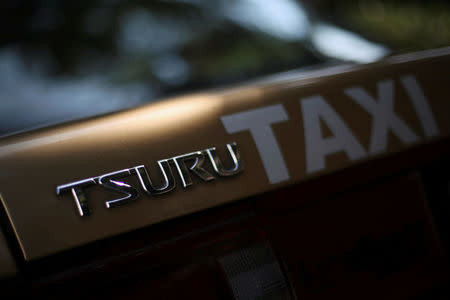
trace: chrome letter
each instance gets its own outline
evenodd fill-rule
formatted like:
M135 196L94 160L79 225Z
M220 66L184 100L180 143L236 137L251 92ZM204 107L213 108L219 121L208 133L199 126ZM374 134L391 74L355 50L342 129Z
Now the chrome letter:
M240 154L236 144L235 142L226 145L229 154L233 162L233 167L229 169L224 169L223 165L218 155L215 147L204 150L208 156L215 172L220 176L231 176L239 173L243 170L243 166L240 160Z
M155 188L152 182L144 165L141 165L134 168L140 182L142 189L150 196L163 194L169 192L175 188L175 181L168 160L164 159L157 162L163 176L163 183L161 187Z
M138 191L130 185L120 181L114 180L121 178L126 177L132 174L131 169L122 169L124 170L117 171L99 176L97 179L100 185L106 188L126 195L125 197L120 198L112 200L106 201L106 207L109 208L116 207L133 201L137 199L138 195Z
M184 188L188 186L192 185L192 179L190 176L189 171L192 171L194 173L204 181L210 181L216 178L204 169L202 167L205 158L204 154L200 151L195 152L189 153L174 157L172 159L175 165L181 180ZM185 163L190 160L194 160L194 163L188 168Z
M56 192L58 196L63 192L70 190L72 194L80 216L85 216L90 215L91 211L89 207L88 201L83 190L83 187L96 184L94 178L90 178L82 180L62 185L57 186Z

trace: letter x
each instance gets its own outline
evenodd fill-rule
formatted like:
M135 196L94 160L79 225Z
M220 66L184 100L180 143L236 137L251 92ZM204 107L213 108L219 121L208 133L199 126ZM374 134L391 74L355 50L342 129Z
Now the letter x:
M378 99L376 100L361 87L356 86L344 90L345 94L351 98L365 110L372 115L373 119L369 153L375 154L381 153L387 150L388 136L389 128L403 143L408 144L416 142L419 138L408 126L402 119L398 117L394 111L394 85L392 80L387 80L377 83L377 89Z

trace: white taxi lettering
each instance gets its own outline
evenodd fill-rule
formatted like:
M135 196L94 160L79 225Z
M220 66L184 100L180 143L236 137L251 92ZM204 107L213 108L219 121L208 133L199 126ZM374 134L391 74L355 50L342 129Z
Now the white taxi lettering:
M372 125L369 152L372 154L377 154L385 152L387 149L389 128L404 144L410 144L418 141L420 139L394 111L394 85L393 80L385 80L377 83L377 89L378 99L376 100L361 87L352 87L344 90L345 94L351 98L372 116Z
M353 134L350 129L341 118L325 100L320 96L313 96L300 100L304 124L306 159L306 172L310 173L325 169L325 159L327 155L339 152L344 151L351 160L356 160L365 157L366 153L362 146ZM321 127L320 120L324 122L333 134L332 137L323 138Z
M247 130L249 131L255 143L270 183L273 184L290 179L289 173L280 148L274 133L271 127L271 124L277 123L289 120L288 116L284 108L280 103L275 105L267 106L262 108L258 108L221 117L222 122L225 128L228 133L234 133Z
M439 130L435 119L431 109L427 100L420 86L414 76L410 75L401 77L401 82L404 87L411 100L418 117L420 121L426 137L434 137L439 135Z
M368 154L341 116L319 94L300 99L305 141L306 173L312 173L326 169L326 156L343 151L352 162L367 157ZM270 183L274 184L289 180L290 176L281 150L271 125L289 120L287 113L281 103L221 117L222 123L229 134L247 130L249 131L255 143ZM394 81L389 79L377 82L377 91L375 96L369 94L363 87L355 86L344 89L344 93L353 101L362 107L372 117L372 123L368 153L373 154L380 154L386 152L388 148L388 135L391 131L397 138L405 144L417 143L421 139L395 111L394 106ZM415 77L410 75L400 77L400 82L410 99L422 128L425 137L434 137L439 135L439 129L428 101ZM332 133L331 137L323 137L320 121L325 123Z

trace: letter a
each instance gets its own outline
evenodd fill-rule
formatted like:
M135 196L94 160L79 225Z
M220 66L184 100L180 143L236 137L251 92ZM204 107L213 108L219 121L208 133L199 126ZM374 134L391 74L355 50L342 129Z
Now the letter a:
M325 168L325 156L331 154L343 151L346 153L350 160L355 160L360 159L366 156L365 150L353 134L350 129L341 118L334 110L321 96L317 95L301 99L300 102L303 116L306 152L306 172L309 173L319 171ZM325 123L333 134L333 137L323 138L320 121L321 120Z

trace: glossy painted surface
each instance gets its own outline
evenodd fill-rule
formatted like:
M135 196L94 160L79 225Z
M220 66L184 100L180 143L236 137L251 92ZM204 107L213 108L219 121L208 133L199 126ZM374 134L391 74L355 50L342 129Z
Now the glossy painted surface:
M331 172L422 144L448 137L450 130L450 104L448 97L450 78L450 48L415 55L392 58L378 64L348 66L307 74L293 74L227 90L201 93L164 101L117 114L36 131L6 138L0 141L0 190L3 202L26 259L31 260L121 233L257 194ZM143 164L148 167L149 175L157 181L161 180L156 161L216 146L220 156L226 158L225 145L235 141L239 147L245 170L237 176L205 183L196 179L191 187L183 189L178 179L174 193L149 198L142 193L138 200L122 207L107 209L104 203L118 196L94 186L85 192L94 213L86 218L80 218L70 194L57 197L56 186ZM313 148L304 125L307 110L314 111L316 106L306 106L307 102L321 104L332 115L338 115L344 125L344 131L351 132L357 144L357 150L335 151L323 156L323 165L311 163L310 158L323 148ZM393 119L392 128L384 126L383 120L374 121L375 112L370 112L350 99L347 91L352 88L360 88L377 100L381 86L391 86L394 100L394 113L387 111ZM282 115L267 127L259 138L256 130L238 130L236 121L226 122L238 114L271 111ZM336 123L321 123L321 141L332 141ZM390 133L381 139L387 144L378 146L373 142L374 128L379 125ZM428 115L423 115L423 110L417 109L417 95L422 93L431 110ZM131 177L123 180L133 186L138 186L137 178ZM409 127L406 131L400 127L398 119ZM418 83L407 89L408 80ZM272 163L275 157L281 158L276 165ZM326 110L318 108L318 116ZM279 150L266 153L267 148ZM261 140L267 147L261 148ZM274 148L273 139L279 147ZM323 99L317 102L318 94Z

